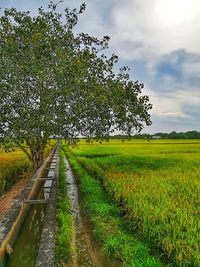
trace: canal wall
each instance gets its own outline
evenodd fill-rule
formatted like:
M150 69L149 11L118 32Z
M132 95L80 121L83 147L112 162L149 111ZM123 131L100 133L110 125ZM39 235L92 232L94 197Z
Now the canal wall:
M53 176L52 184L48 202L47 203L45 216L43 226L40 243L36 263L36 267L54 267L54 262L55 242L56 220L56 213L57 187L57 183L59 172L59 165L60 159L57 151L53 157L53 161L57 163L56 164L55 168L52 174Z
M40 188L41 183L40 178L41 178L45 175L47 166L51 160L51 159L55 152L56 148L54 148L46 159L42 165L31 179L29 182L27 186L15 200L12 206L3 218L1 218L0 223L0 263L3 262L3 261L6 251L7 244L8 245L12 247L15 242L16 239L19 231L26 215L29 209L29 205L23 203L25 202L25 201L33 199L37 194Z

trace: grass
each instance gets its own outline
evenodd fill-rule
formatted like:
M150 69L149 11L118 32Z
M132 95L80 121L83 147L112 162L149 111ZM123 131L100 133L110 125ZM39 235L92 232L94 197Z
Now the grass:
M92 177L96 177L102 184L106 191L114 201L123 207L125 217L134 236L143 241L173 266L200 266L200 225L199 221L200 207L200 170L199 166L200 156L200 140L162 140L149 142L141 140L126 142L122 142L118 140L111 140L110 143L86 145L82 140L78 149L70 149L77 163ZM110 243L114 248L121 238L116 237L115 241L111 240ZM88 196L88 200L93 196Z
M56 241L55 258L56 266L63 266L63 264L69 261L73 252L73 248L71 244L72 238L74 232L73 219L70 210L71 210L70 203L67 197L66 176L66 171L64 159L64 154L62 150L60 150L60 167L59 171L58 190L57 214L57 224L58 222L57 228Z
M117 205L112 202L103 189L100 181L96 179L85 170L81 166L77 161L75 157L64 147L67 155L70 161L71 166L75 172L77 178L79 179L80 185L81 196L83 197L84 204L84 208L93 225L94 229L93 230L96 238L101 242L106 253L111 257L115 257L122 261L125 266L149 267L153 267L162 266L158 259L150 255L149 247L145 245L132 236L129 232L125 230L125 225L121 218L121 209Z

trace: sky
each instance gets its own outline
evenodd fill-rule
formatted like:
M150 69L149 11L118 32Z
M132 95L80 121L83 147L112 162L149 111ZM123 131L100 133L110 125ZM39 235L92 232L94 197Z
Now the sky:
M119 55L119 65L127 65L131 68L130 75L132 80L138 80L145 85L143 93L149 95L153 107L151 114L153 124L149 127L147 127L142 131L150 133L178 131L200 130L200 36L199 32L200 28L200 0L85 0L87 7L85 12L81 16L78 24L76 28L76 32L84 32L97 37L101 37L108 34L111 38L109 48L110 53L114 53ZM21 10L30 10L33 15L37 14L37 8L42 6L47 8L49 1L45 0L0 0L0 7L15 7ZM78 8L83 1L79 0L64 0L59 9L63 11L65 7Z

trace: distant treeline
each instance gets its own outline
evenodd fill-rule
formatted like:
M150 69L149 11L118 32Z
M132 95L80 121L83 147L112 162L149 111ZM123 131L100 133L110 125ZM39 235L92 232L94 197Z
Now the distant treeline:
M173 131L169 133L161 133L161 132L150 135L151 134L137 134L133 136L131 136L131 138L138 139L154 139L154 137L159 137L163 139L200 139L200 132L196 131L179 132ZM125 136L120 135L116 135L112 137L115 138L125 138Z
M171 131L173 132L167 133L157 133L153 136L159 136L164 139L200 139L200 132L196 131L179 132Z

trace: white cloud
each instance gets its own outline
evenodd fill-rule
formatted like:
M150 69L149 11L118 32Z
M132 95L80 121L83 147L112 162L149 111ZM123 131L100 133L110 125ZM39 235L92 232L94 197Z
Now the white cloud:
M182 69L182 70L188 77L198 75L199 78L200 76L200 62L187 62L183 64Z
M175 7L176 9L176 16L172 17L173 21L167 25L167 20L170 13L169 4L166 14L161 4L162 0L153 0L149 1L143 0L127 0L123 1L117 1L112 10L113 29L112 36L113 39L112 44L124 59L130 59L128 58L137 59L146 56L148 59L151 54L154 57L183 48L189 51L196 52L200 52L200 45L199 47L200 39L199 31L200 25L200 2L196 0L174 0L171 4L171 13ZM132 42L134 48L135 43L143 44L136 49L128 50L120 44L126 41ZM184 19L185 13L189 13L186 19ZM165 2L172 2L171 0L165 0ZM176 17L178 18L178 24L176 21Z
M166 94L162 94L158 92L156 92L148 88L146 90L145 88L145 93L150 96L150 101L153 105L153 109L152 109L151 113L154 117L155 114L157 117L167 117L186 118L190 118L190 114L189 116L186 112L185 114L184 108L186 105L190 105L198 107L200 106L200 90L199 92L191 90L185 91L187 90L179 90L171 92Z

